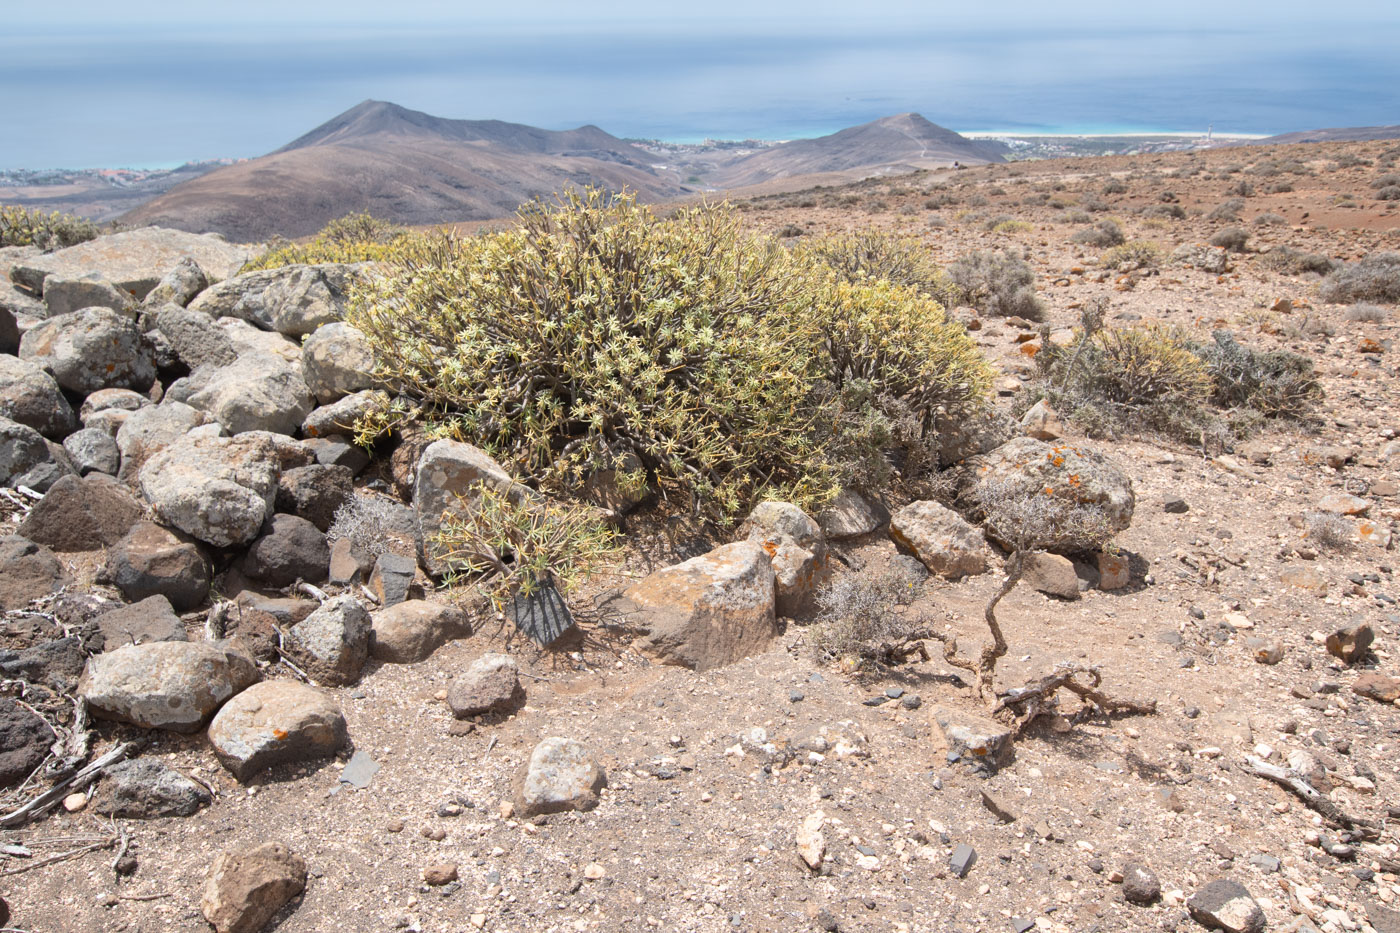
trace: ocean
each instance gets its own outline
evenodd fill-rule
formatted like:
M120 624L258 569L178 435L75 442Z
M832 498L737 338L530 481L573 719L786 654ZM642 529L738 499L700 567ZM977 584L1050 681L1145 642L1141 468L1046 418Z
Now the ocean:
M1322 29L1306 24L1196 29L1089 28L915 27L882 32L874 26L803 34L770 28L736 36L734 30L572 29L270 29L44 33L13 28L0 35L0 168L143 167L222 157L250 157L269 152L366 98L386 100L448 118L493 118L557 129L592 123L618 136L697 141L707 137L785 139L820 135L896 112L913 111L954 130L1069 134L1159 132L1271 133L1322 127L1400 123L1400 23L1389 14L1365 28Z

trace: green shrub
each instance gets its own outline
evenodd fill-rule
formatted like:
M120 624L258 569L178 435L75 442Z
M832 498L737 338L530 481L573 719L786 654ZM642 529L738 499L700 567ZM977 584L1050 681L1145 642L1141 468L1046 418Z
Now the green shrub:
M35 246L42 250L49 251L64 248L94 239L101 234L98 226L87 220L72 215L55 212L48 214L15 205L0 205L0 247L23 246Z
M297 264L376 262L390 260L414 238L403 228L363 212L351 214L330 222L308 243L275 243L261 255L249 261L243 268L245 272Z
M1368 255L1360 261L1344 264L1330 273L1320 286L1319 294L1323 301L1330 303L1346 303L1360 301L1400 302L1400 253L1386 252L1376 252Z
M1040 320L1044 315L1044 305L1034 292L1035 273L1025 260L1011 251L998 252L989 250L974 252L958 259L948 268L948 273L957 290L958 300L986 314L996 316L1017 316L1030 320Z
M1146 241L1131 241L1110 249L1100 256L1099 263L1102 268L1118 271L1132 271L1156 268L1162 262L1163 250L1159 245Z
M1106 248L1122 245L1126 238L1121 228L1117 222L1111 219L1103 219L1090 228L1079 231L1071 238L1072 242L1086 245L1097 248Z
M895 285L911 287L946 305L954 295L954 289L946 274L935 263L926 247L916 239L899 237L873 230L863 230L855 233L822 237L803 244L802 249L805 255L831 268L843 280L852 283L885 281Z

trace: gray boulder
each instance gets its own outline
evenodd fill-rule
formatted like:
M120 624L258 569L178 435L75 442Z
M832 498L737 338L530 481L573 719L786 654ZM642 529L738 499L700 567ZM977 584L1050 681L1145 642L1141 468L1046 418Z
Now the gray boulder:
M597 806L600 792L606 784L606 777L602 768L579 742L566 738L553 737L542 740L534 749L528 762L518 774L516 789L516 810L523 817L574 810L587 811Z
M214 318L206 312L171 303L155 306L151 313L151 321L156 330L165 337L177 358L192 370L205 366L225 367L237 359L237 351L227 330L218 326Z
M128 488L109 476L98 474L83 478L73 475L62 477L51 486L43 500L36 503L18 531L33 541L64 552L97 550L119 542L144 515L146 509Z
M100 237L88 242L16 262L10 277L37 294L43 292L46 279L50 276L73 278L93 273L141 300L186 257L193 259L213 279L222 279L234 274L252 257L250 247L230 245L215 234L196 234L156 227L146 227Z
M0 355L0 415L27 426L52 439L62 439L75 429L77 420L71 407L54 379L37 363L7 355Z
M330 557L330 550L324 533L306 519L286 514L274 514L265 527L263 532L250 546L241 565L245 574L272 587L287 587L300 580L316 583L326 579Z
M0 486L14 487L24 485L44 493L60 478L75 472L62 448L48 441L33 429L0 416Z
M162 595L155 595L135 603L103 613L95 618L95 622L103 637L106 650L112 650L123 645L140 644L157 641L188 641L188 636L169 599Z
M338 321L322 325L304 341L302 352L302 363L306 381L312 392L322 404L328 404L350 394L370 388L373 384L371 376L374 366L374 356L365 335L353 326Z
M129 600L142 600L159 595L166 597L176 611L184 612L200 606L208 596L212 573L209 560L193 540L150 522L139 522L125 536L107 550L107 559L99 579L114 586Z
M387 394L378 390L367 390L352 394L326 405L314 409L302 423L303 436L309 438L340 435L351 436L355 435L357 422L368 413L386 407L389 400Z
M519 491L524 496L529 490L514 483L505 470L483 451L471 445L449 440L440 440L429 445L418 460L413 491L413 505L418 519L420 557L425 569L434 576L439 576L451 568L441 546L435 542L447 516L472 507L475 490L482 484L501 490Z
M985 572L989 565L990 552L980 532L956 513L934 501L927 500L910 503L893 514L890 521L890 535L895 542L908 549L933 573L948 579L956 579Z
M153 307L165 304L184 306L209 285L209 280L197 261L193 257L185 256L167 272L160 281L144 298L145 307Z
M841 540L856 537L877 531L889 521L890 515L883 505L853 490L843 490L817 515L817 521L828 540Z
M401 664L416 663L426 659L439 647L451 640L468 637L471 630L465 614L456 606L425 600L408 600L373 613L371 653L376 660Z
M140 488L159 520L219 548L253 541L272 512L280 466L276 448L265 436L247 435L233 438L182 438L151 457L139 472Z
M207 415L183 403L166 400L159 405L144 408L131 412L118 429L116 439L122 459L120 478L135 481L140 470L150 458L171 444L185 437L193 430L210 422Z
M113 387L147 391L155 381L156 371L153 352L132 319L106 308L87 308L48 319L25 333L20 343L20 357L38 363L52 372L58 384L66 389L85 395L100 389Z
M448 690L447 701L455 717L462 718L489 713L506 713L515 709L524 701L525 693L520 683L518 665L510 656L496 653L487 653L478 658L461 674L453 680Z
M70 582L70 577L63 565L50 550L18 535L0 535L0 610L6 611L24 608L33 600L54 593Z
M355 682L368 658L372 624L370 615L352 595L342 595L328 600L290 630L289 649L307 668L312 677L331 685L347 685Z
M95 473L115 476L120 467L120 451L113 434L97 428L85 428L68 435L63 441L63 447L79 475L84 476Z
M281 680L255 684L226 703L209 723L208 736L218 758L239 781L245 781L262 771L279 764L304 761L332 756L348 741L346 722L333 696L327 692L295 681Z
M314 401L297 365L280 357L260 354L247 354L239 357L229 365L200 371L190 378L191 391L181 399L195 408L205 412L233 435L255 430L288 435L294 435L314 406ZM180 394L172 388L171 397L181 401Z
M301 265L297 264L239 275L206 290L190 304L217 317L236 317L264 329L295 337L311 334L321 325L343 319L348 292L356 277L363 274L362 267L342 264Z
M155 404L147 396L129 389L112 388L99 390L88 395L79 410L78 417L85 428L91 428L104 431L114 437L132 412L151 407Z
M178 816L191 816L212 802L212 797L205 787L161 762L148 757L118 762L105 770L100 786L92 801L92 807L96 813L112 817L144 819Z
M45 282L43 297L48 311L47 317L55 317L91 307L104 307L129 317L133 314L135 302L131 294L116 287L95 274L90 273L77 277L49 276Z
M139 645L127 645L90 658L78 689L97 717L130 723L145 728L161 728L179 732L197 732L220 705L260 679L252 660L223 645L200 642L157 641Z

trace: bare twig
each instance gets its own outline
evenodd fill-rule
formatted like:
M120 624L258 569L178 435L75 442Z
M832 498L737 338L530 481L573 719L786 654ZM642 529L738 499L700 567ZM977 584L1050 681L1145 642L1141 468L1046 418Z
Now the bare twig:
M116 871L118 866L128 849L130 840L125 828L120 828L120 843L116 854L111 864L112 871Z
M94 781L111 765L125 758L140 746L135 742L128 742L116 747L68 778L56 784L49 790L33 799L28 803L0 818L0 828L10 828L21 825L33 818L41 815L56 805L68 794L82 789Z
M311 584L304 581L298 581L296 588L297 591L303 592L317 600L318 603L324 603L329 597L325 591Z
M1156 700L1141 701L1110 696L1098 690L1102 679L1098 668L1079 665L1065 667L1031 685L1011 690L1004 694L993 709L993 714L1009 709L1016 717L1016 731L1021 733L1036 717L1055 709L1055 693L1062 687L1109 713L1117 712L1144 715L1156 713ZM1082 676L1088 678L1088 684L1075 679Z
M1374 822L1349 815L1305 780L1293 770L1270 764L1254 755L1246 755L1245 760L1252 773L1278 784L1291 792L1332 825L1360 831L1367 834L1368 838L1376 838L1379 834L1379 827Z
M0 876L12 876L33 870L51 864L80 856L100 849L109 848L117 843L117 838L113 837L77 848L72 850L22 865L18 867L0 872Z

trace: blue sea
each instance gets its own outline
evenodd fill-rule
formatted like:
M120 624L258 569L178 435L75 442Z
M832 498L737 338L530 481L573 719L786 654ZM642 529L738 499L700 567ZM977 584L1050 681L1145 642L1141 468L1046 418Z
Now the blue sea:
M892 30L868 23L847 29L623 28L251 28L243 30L0 30L0 168L143 167L222 157L252 157L272 150L366 98L386 100L444 117L500 119L558 129L593 123L618 136L694 141L708 137L784 139L820 135L896 112L913 111L954 130L1076 134L1180 131L1265 134L1322 127L1400 123L1400 18L1387 11L1371 23L1334 28L1308 22L1199 28L1114 26L1111 16L1094 25L1017 27L1016 23L949 27L917 22Z

